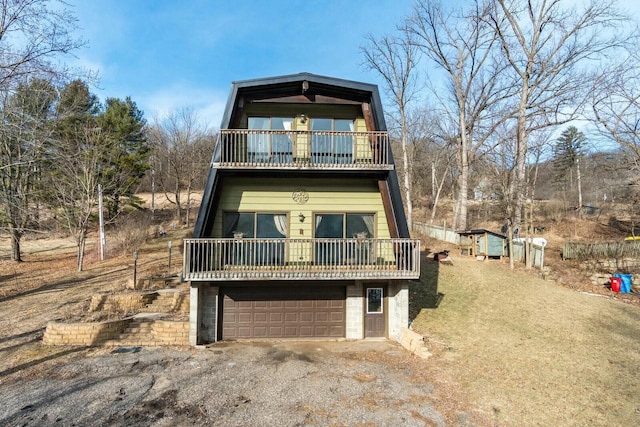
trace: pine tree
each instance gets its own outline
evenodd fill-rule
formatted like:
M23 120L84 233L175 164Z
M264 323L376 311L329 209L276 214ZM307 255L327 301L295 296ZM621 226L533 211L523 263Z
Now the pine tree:
M146 137L146 123L143 113L131 99L129 96L123 100L116 98L107 98L105 110L97 118L97 123L104 137L108 140L110 148L102 169L102 183L104 187L104 193L108 200L107 204L110 218L114 217L120 212L124 198L126 204L137 206L138 202L134 195L138 185L150 167L149 160L151 153L151 149Z
M560 183L566 189L567 183L572 192L574 188L574 178L573 173L575 170L575 177L577 194L578 212L581 217L582 213L582 207L583 203L582 196L580 165L580 159L584 154L585 150L586 136L574 126L569 126L561 135L557 140L554 150L554 161L556 182Z

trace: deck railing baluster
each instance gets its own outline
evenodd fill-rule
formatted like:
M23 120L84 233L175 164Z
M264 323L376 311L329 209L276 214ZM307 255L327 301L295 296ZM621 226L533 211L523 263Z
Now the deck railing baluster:
M416 239L261 239L257 238L225 239L185 239L183 260L184 264L184 276L186 280L273 279L276 272L278 279L291 279L304 278L321 280L338 278L351 279L410 279L419 277L420 269L420 242Z

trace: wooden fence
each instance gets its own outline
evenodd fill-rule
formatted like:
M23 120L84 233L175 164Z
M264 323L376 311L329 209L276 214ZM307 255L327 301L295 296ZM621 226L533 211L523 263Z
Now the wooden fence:
M568 242L563 245L562 254L563 259L574 259L578 260L597 259L617 259L629 257L636 257L640 256L640 241L627 241L625 242L586 243L574 243Z
M542 269L544 265L544 247L542 246L533 244L531 247L532 265L537 268ZM528 243L520 242L513 242L513 255L514 261L521 262L525 263L527 257L525 245Z
M460 235L454 230L446 227L446 222L441 226L417 222L413 222L413 232L458 245L460 244ZM544 247L537 245L532 245L533 266L541 269L544 265ZM513 246L514 260L518 262L526 262L526 257L524 243L520 242L514 242Z
M438 226L430 224L422 223L418 222L414 222L412 227L414 232L440 240L455 244L460 244L460 237L458 233L454 230L446 227L446 222L443 222L443 226Z

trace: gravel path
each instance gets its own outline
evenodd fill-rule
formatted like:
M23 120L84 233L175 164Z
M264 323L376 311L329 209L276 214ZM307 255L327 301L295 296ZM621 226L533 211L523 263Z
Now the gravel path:
M426 362L410 355L397 345L386 341L358 342L236 343L215 345L203 350L185 349L128 348L139 352L111 353L104 348L52 365L28 378L5 382L0 390L0 425L18 426L57 425L67 426L102 425L170 426L179 425L246 426L351 426L355 425L396 426L445 425L443 417L434 409L430 398L433 388L420 372Z

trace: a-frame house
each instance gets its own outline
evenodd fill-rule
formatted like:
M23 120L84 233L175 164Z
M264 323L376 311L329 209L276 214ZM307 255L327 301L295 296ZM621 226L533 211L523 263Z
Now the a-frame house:
M420 269L419 240L410 239L377 86L369 84L310 74L300 74L234 82L226 106L193 236L184 242L184 277L191 285L190 342L195 345L222 340L275 338L363 339L370 337L386 337L397 340L408 323L408 280L419 278Z

